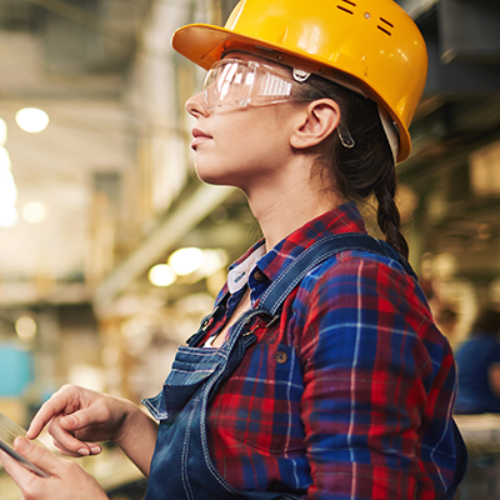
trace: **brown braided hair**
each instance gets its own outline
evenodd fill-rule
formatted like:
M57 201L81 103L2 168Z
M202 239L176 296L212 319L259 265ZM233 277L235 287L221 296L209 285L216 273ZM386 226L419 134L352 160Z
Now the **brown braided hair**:
M327 166L327 172L334 185L345 198L353 200L366 200L373 192L378 200L377 223L384 234L387 242L408 259L409 250L407 242L400 230L400 214L395 201L397 183L394 159L374 101L337 84L316 75L311 75L304 83L294 83L293 97L301 101L312 101L324 98L330 98L337 102L341 111L341 119L348 128L356 144L353 148L343 148L337 133L332 133L319 156L320 162Z

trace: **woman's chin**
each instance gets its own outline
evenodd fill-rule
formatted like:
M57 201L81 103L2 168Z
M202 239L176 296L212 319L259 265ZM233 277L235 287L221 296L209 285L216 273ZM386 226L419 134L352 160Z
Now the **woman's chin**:
M224 174L221 172L208 171L204 169L196 168L195 170L198 178L204 183L216 186L227 186L238 187L235 176L228 173Z

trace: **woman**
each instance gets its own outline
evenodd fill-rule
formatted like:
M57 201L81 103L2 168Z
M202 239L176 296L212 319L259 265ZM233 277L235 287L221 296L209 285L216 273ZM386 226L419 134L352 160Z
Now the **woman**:
M27 436L35 438L46 423L61 451L74 457L100 453L99 440L113 439L150 479L146 499L242 498L269 500L277 498L425 499L452 498L461 475L452 417L455 386L454 360L448 343L435 326L424 297L404 257L409 251L399 228L399 214L394 201L396 187L395 162L407 158L410 148L408 127L424 87L427 60L423 39L411 19L391 0L339 0L246 0L237 5L225 28L197 25L180 28L173 37L174 48L209 71L203 92L189 99L186 110L198 121L193 132L197 175L206 183L234 185L244 191L265 237L233 265L213 311L187 345L180 348L165 386L158 396L144 402L160 426L130 403L74 387L64 387L45 404L34 419ZM49 480L37 478L3 457L8 471L21 487L25 499L106 497L93 480L74 464L68 465L21 439L22 453L53 475ZM389 244L368 237L354 201L373 196L378 200L378 222Z

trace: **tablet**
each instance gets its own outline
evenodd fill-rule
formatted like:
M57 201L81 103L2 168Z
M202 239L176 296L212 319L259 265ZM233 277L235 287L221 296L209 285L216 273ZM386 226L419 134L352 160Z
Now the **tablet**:
M50 477L50 475L32 463L16 451L13 445L14 441L17 436L25 436L26 432L23 428L19 426L2 413L0 411L0 448L28 469L41 477Z

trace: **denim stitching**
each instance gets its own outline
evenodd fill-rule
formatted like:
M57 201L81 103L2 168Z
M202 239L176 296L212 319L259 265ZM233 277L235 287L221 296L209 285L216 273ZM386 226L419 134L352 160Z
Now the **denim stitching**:
M184 438L184 442L182 454L181 459L181 477L183 484L187 497L191 500L195 500L195 497L193 493L189 479L188 461L189 453L189 445L191 429L196 411L197 410L201 395L200 395L195 398L193 403L193 407L190 414L186 428L186 432Z

